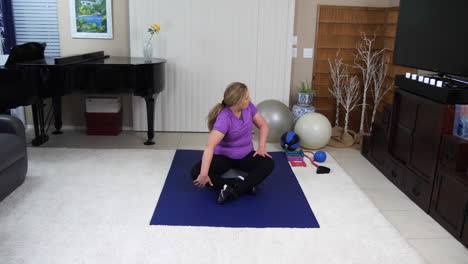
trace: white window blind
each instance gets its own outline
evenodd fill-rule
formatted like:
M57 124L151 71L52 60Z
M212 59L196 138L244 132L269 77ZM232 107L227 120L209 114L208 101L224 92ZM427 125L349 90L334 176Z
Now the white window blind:
M16 39L17 44L22 44L28 42L43 42L47 43L45 51L45 56L56 57L60 57L60 43L58 26L57 5L57 0L13 0L12 4L14 21L15 25Z

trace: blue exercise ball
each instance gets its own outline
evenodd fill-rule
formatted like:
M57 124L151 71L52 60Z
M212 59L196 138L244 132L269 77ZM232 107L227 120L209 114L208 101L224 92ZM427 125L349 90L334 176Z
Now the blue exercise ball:
M320 163L325 161L327 156L325 152L323 151L318 151L316 152L315 152L314 156L314 160L318 162L320 162Z
M298 135L295 132L289 131L282 135L280 140L280 144L283 149L286 149L291 151L295 151L300 145L300 139Z

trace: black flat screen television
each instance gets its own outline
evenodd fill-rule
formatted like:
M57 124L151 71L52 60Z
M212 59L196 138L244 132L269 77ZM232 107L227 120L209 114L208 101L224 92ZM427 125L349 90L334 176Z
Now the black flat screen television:
M399 65L420 69L436 72L440 74L445 74L468 77L468 0L400 0L400 6L394 52L393 63Z

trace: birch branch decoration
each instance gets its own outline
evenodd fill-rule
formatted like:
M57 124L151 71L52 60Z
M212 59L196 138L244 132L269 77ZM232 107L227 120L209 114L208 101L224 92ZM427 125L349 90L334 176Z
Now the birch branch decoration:
M354 63L355 67L360 69L362 73L363 83L363 92L361 117L359 133L364 133L365 114L367 103L367 95L368 91L372 84L373 75L376 70L376 65L378 62L378 58L385 50L374 51L372 47L374 43L376 38L375 32L373 38L368 38L364 32L361 32L361 37L363 40L356 48L358 54L355 54Z
M392 84L390 84L386 87L384 87L385 79L388 69L388 60L383 52L383 54L377 58L378 59L372 80L373 80L373 84L371 90L374 105L373 108L371 120L370 131L372 132L373 123L375 119L375 115L379 105L386 93L391 90Z
M356 107L358 106L358 102L360 98L360 86L358 78L355 76L346 75L344 81L343 89L341 99L341 104L345 110L345 121L344 132L347 133L348 131L349 115L352 110Z
M332 60L328 59L330 69L330 73L331 77L333 83L331 89L330 88L328 89L332 96L336 101L336 108L335 127L339 127L339 108L342 95L342 90L343 81L345 77L347 74L345 70L345 64L343 63L343 59L334 58L336 59ZM339 52L340 51L338 51L337 56Z
M337 115L336 119L338 119L338 110L340 105L344 108L345 112L345 116L344 133L348 133L349 115L352 110L357 106L360 98L359 88L360 88L359 82L356 76L351 76L348 74L347 65L343 63L342 59L335 58L333 62L330 59L329 61L331 76L333 83L332 89L328 89L337 102ZM338 122L335 122L335 126L338 126Z

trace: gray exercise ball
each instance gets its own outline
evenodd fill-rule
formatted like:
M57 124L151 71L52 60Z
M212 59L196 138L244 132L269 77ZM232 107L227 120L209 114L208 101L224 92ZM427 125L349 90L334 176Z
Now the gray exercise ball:
M278 143L282 135L287 132L292 130L293 124L293 116L290 110L286 105L279 101L275 100L266 100L257 105L257 109L267 122L269 129L269 133L267 139L268 142L273 142ZM256 127L255 132L258 136L258 130Z

